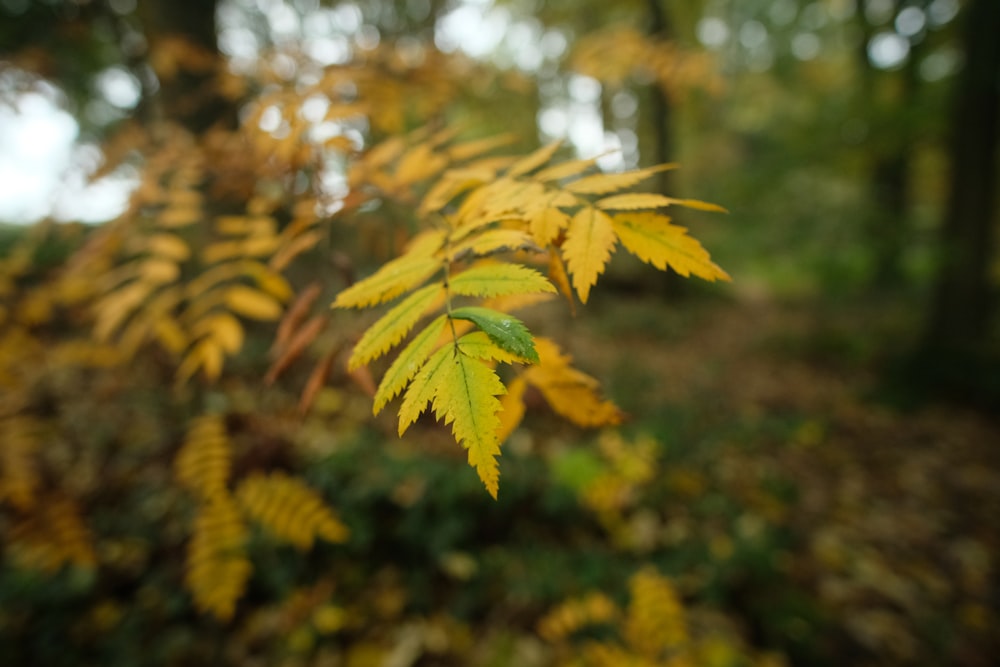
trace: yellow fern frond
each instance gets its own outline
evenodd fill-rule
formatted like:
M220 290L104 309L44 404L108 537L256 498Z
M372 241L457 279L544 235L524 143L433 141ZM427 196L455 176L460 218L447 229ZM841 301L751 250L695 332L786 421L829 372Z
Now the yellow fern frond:
M193 419L188 428L184 442L175 459L175 474L179 482L200 499L206 500L226 494L226 488L230 471L232 453L223 418L219 415L204 415Z
M0 502L8 502L19 509L27 509L35 505L38 474L35 457L40 445L41 424L36 419L26 416L14 416L0 420L0 473Z
M275 535L302 550L309 549L317 537L333 542L344 542L348 536L348 530L317 493L305 485L302 481L279 472L274 472L269 475L253 474L242 480L236 492L236 496L245 512Z
M630 600L623 626L623 636L629 647L641 656L656 659L663 658L665 653L678 651L688 642L688 633L683 607L674 588L669 580L650 567L642 569L631 577L629 582Z
M201 507L195 521L186 559L185 584L199 610L213 615L222 620L229 620L234 613L236 602L243 593L252 568L245 554L247 531L236 505L228 494L220 493L212 496Z
M538 631L540 636L547 641L554 642L566 639L580 630L589 626L613 623L617 621L621 612L615 604L604 594L595 592L565 602L548 612L538 623Z
M11 550L15 560L23 567L48 572L56 571L65 564L72 564L78 567L89 568L96 566L96 556L91 535L81 518L76 504L68 498L57 497L48 499L45 503L37 506L35 513L15 525L9 535Z

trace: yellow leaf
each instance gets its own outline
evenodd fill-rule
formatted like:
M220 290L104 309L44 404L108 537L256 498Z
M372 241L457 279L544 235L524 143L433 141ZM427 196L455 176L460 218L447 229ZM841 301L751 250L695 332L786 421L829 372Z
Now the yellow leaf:
M730 281L728 274L710 260L709 254L696 239L688 236L685 228L670 224L668 217L654 213L643 212L641 213L618 214L614 219L614 227L623 246L640 259L662 270L668 265L679 274L686 277L692 274L709 281L721 280Z
M200 367L207 380L214 381L220 376L223 363L223 350L219 343L213 338L203 338L190 349L176 372L176 381L181 384L191 377Z
M575 214L566 233L566 239L562 246L562 253L572 278L573 285L582 303L586 303L589 295L590 288L596 283L598 276L602 273L613 252L616 240L615 230L612 219L604 212L592 207L585 207Z
M599 383L595 379L570 366L571 358L562 354L555 342L543 337L536 337L534 343L541 362L524 370L523 376L527 382L538 389L555 412L581 426L589 427L619 424L623 417L621 411L611 402L603 399L598 395Z
M435 351L422 365L411 381L404 395L403 401L399 411L398 433L401 437L411 424L415 422L435 395L441 382L446 378L449 361L457 354L455 343L450 343Z
M215 218L215 228L219 233L229 235L240 235L259 234L265 236L273 236L276 231L276 224L274 219L269 216L246 216L222 215Z
M575 315L575 304L569 277L567 273L565 265L556 248L550 246L549 253L548 271L550 280L555 284L558 290L566 299L570 307L573 314Z
M433 409L438 419L452 425L452 432L458 442L468 450L468 463L475 468L480 479L492 497L497 498L499 478L499 471L496 457L500 455L500 443L497 436L501 422L497 414L501 408L498 397L507 391L496 373L489 365L464 353L461 339L454 346L454 353L446 354L441 380L437 383L433 398Z
M244 239L240 245L241 254L247 257L260 257L271 256L281 244L281 240L278 236L255 235L248 238Z
M378 387L374 398L373 413L378 414L384 406L403 390L410 381L421 369L433 351L445 327L447 320L446 315L441 315L433 321L423 330L403 349L386 372Z
M495 220L507 214L529 211L545 206L545 198L546 191L544 186L536 182L512 180L504 178L488 186L490 194L482 205L481 214L487 218Z
M511 178L524 175L534 170L549 161L554 154L562 146L562 141L555 141L534 151L533 153L513 164L506 174L506 176Z
M460 162L490 151L496 148L509 145L518 139L516 134L509 133L492 136L456 144L451 146L447 149L448 157L454 161Z
M435 304L440 305L444 292L443 283L439 282L424 287L414 292L389 311L369 328L355 346L347 363L350 371L379 357L403 340L420 318Z
M202 260L207 264L215 264L222 261L235 258L243 255L243 249L242 242L238 240L226 240L212 243L206 246L202 250Z
M626 194L616 195L604 198L596 202L596 206L605 210L620 210L649 209L667 206L677 201L659 194L651 193L628 193Z
M187 335L178 324L176 320L171 317L165 316L161 316L156 319L153 328L153 333L166 350L175 355L179 355L188 346L189 340Z
M334 308L363 307L375 305L392 299L420 284L443 267L441 261L431 257L415 257L403 256L387 263L372 275L356 283L338 294L333 304Z
M447 159L442 155L434 153L427 144L418 144L402 157L395 172L395 179L398 184L406 185L432 177L447 165Z
M170 260L152 257L144 260L140 263L139 270L142 279L150 283L158 285L172 282L176 280L180 273L178 265L174 262Z
M250 275L261 289L282 302L286 302L293 294L292 288L285 277L272 268L255 261L251 261L245 265L246 273Z
M311 249L316 246L323 237L323 233L318 230L308 230L290 240L275 253L269 261L269 266L276 270L282 270L298 255Z
M452 261L462 259L469 255L480 257L503 251L524 250L540 250L535 244L531 235L519 229L489 229L452 246L449 250L448 258Z
M134 282L104 297L96 306L97 317L94 329L95 335L99 341L107 341L125 320L149 295L152 286L141 282Z
M442 262L432 256L440 247L444 240L444 232L432 232L420 235L414 239L406 253L384 265L372 275L358 282L339 293L333 304L334 308L366 307L387 301L419 285L442 267Z
M363 158L362 164L367 167L372 168L383 166L396 159L405 149L405 142L402 136L393 136L388 139L373 147Z
M442 209L457 196L466 191L491 181L495 176L495 171L487 168L478 168L474 169L453 169L446 172L430 189L424 197L418 210L423 216Z
M622 173L602 174L597 174L581 178L566 185L565 189L571 192L579 194L604 194L627 188L637 184L654 174L659 172L676 168L677 164L665 164L647 168Z
M186 297L192 301L198 300L214 286L237 277L245 273L246 269L242 262L233 261L214 266L191 280L186 284Z
M244 330L239 321L229 313L219 312L203 318L197 322L193 329L194 336L208 335L212 336L223 350L231 354L237 353L243 345Z
M596 164L597 158L588 158L590 159L575 160L551 166L535 174L534 179L543 182L551 182L574 176L583 172L592 167Z
M727 209L718 205L711 203L693 199L687 199L667 198L670 204L683 206L689 208L707 211L727 213Z
M570 217L558 207L553 206L537 209L526 215L530 231L537 243L544 247L554 241L559 235L570 223Z
M225 290L224 301L231 310L241 315L254 319L267 321L280 319L282 312L282 305L270 295L258 290L242 285L232 285Z
M195 206L172 206L163 210L157 217L157 222L161 227L172 228L187 226L197 222L202 219L202 212L200 208Z
M478 297L490 297L523 293L555 293L555 288L541 273L522 265L503 263L490 263L475 266L449 278L449 288L455 294Z
M190 249L188 245L181 237L174 234L164 233L161 233L150 236L147 242L147 249L151 254L180 262L189 258L190 254Z
M497 434L497 438L500 443L505 442L522 421L525 413L524 395L528 385L523 376L516 376L507 386L507 393L500 398L501 410L499 414L500 424Z

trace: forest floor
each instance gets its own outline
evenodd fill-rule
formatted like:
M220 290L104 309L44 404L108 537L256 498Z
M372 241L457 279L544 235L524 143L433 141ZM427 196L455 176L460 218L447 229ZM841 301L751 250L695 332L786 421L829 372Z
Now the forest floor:
M1000 651L1000 523L1000 418L954 404L928 403L908 409L893 407L877 373L886 358L902 351L885 341L904 340L909 327L900 304L823 306L779 302L760 295L671 301L607 295L584 309L578 320L566 319L555 326L575 327L569 349L580 365L604 380L608 391L625 410L638 416L636 425L667 438L669 447L700 449L739 476L767 475L790 482L796 491L786 506L760 510L792 535L781 568L795 585L836 618L842 637L877 664L919 664L929 650L942 649L950 664L988 665Z

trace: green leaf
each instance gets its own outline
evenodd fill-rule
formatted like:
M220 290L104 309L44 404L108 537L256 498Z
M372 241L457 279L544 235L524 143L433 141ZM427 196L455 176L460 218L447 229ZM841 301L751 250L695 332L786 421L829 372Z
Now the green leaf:
M483 331L474 331L461 337L461 351L466 355L486 361L496 361L509 364L526 362L525 358L499 346Z
M451 312L450 317L456 319L468 320L475 324L500 348L533 363L538 363L539 359L534 346L533 337L521 321L507 314L487 308L470 306L456 309Z

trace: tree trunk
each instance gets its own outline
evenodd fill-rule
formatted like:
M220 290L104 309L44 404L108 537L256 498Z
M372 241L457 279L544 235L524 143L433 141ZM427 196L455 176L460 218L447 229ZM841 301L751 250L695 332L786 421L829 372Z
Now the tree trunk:
M1000 148L1000 42L997 38L997 29L1000 24L1000 3L996 0L972 0L966 12L964 29L965 65L956 82L951 130L950 159L951 163L950 192L942 224L940 247L942 255L924 341L925 351L966 353L983 351L990 329L994 305L990 291L989 266L994 247L997 200L998 152Z
M150 0L139 4L137 11L154 60L174 60L179 66L176 71L160 74L157 90L152 101L154 114L182 124L194 133L198 133L219 122L234 124L236 117L232 103L221 95L216 86L216 74L221 55L217 48L216 12L217 0ZM184 53L178 49L178 37L186 44Z
M876 290L897 287L903 283L902 256L908 232L909 194L908 185L913 154L914 128L911 112L919 90L918 64L921 56L919 44L914 44L903 70L897 73L880 73L872 66L867 47L876 30L864 14L865 0L856 0L856 11L862 34L856 55L861 77L860 102L865 106L875 140L869 177L871 207L864 221L866 238L872 255L873 265L869 282ZM890 96L886 94L886 83L899 83ZM897 0L894 11L898 13L903 4ZM888 77L898 77L899 81L891 81Z
M672 113L671 102L667 92L657 81L648 86L648 106L649 116L648 123L653 139L646 164L653 165L670 162L675 150L672 129ZM669 39L671 35L671 25L661 0L648 0L647 5L649 16L648 34L652 37L660 39ZM686 285L684 280L668 267L661 283L661 287L666 297L670 299L681 297L684 293ZM669 196L670 177L669 172L660 172L655 176L656 190L662 194Z

